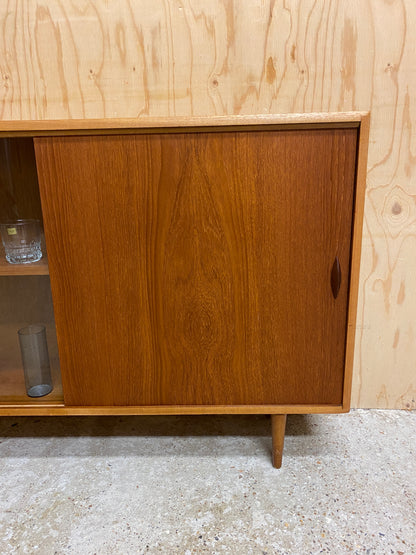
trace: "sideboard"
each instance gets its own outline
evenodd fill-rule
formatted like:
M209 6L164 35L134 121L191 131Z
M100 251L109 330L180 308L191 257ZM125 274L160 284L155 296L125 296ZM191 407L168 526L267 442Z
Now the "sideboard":
M367 113L351 113L116 120L0 122L0 218L39 218L44 228L44 256L37 264L11 265L0 255L0 415L181 414L271 414L274 466L280 467L287 413L336 413L349 411L359 275L369 118ZM34 400L26 396L16 330L25 323L45 323L55 388L49 395Z

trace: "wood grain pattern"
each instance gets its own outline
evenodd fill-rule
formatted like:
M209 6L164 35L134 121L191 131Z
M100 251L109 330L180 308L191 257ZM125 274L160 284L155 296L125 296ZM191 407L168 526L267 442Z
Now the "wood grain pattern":
M217 414L221 415L228 414L287 414L338 414L348 412L340 405L244 405L238 406L226 405L203 405L145 406L66 406L61 403L41 403L30 401L28 403L17 406L13 404L0 404L0 416L68 416L95 415L99 416L112 415L194 415Z
M109 137L35 138L35 144L46 229L66 405L177 405L310 404L341 404L343 387L348 280L357 129L170 134ZM334 254L338 256L346 277L336 303L331 295L330 276Z
M363 117L367 116L367 112L351 111L347 112L323 113L262 114L248 115L198 116L140 117L140 119L120 118L60 120L29 120L19 121L13 120L0 122L0 137L15 137L87 135L96 134L118 134L121 129L123 133L146 134L153 132L158 133L161 127L166 132L176 133L186 126L188 132L194 132L215 130L223 126L236 130L243 125L249 126L254 130L264 130L265 126L283 127L287 130L309 128L313 126L317 128L336 128L358 127Z
M272 463L275 468L281 468L282 464L282 459L283 453L285 432L287 416L286 414L271 414L272 436Z
M359 332L357 324L358 302L359 294L363 228L366 186L366 177L368 154L368 146L370 126L370 117L368 113L362 117L359 133L356 166L356 189L354 207L352 246L348 314L345 368L343 405L345 409L349 410L351 403L351 395L353 376L353 370L356 341Z
M0 120L47 120L188 116L363 110L372 111L356 354L354 367L353 406L371 407L416 408L416 383L414 375L416 352L414 315L416 310L415 167L416 94L414 64L414 31L416 23L416 3L411 0L368 0L364 2L251 0L243 5L217 0L157 0L153 2L122 0L116 2L35 0L25 3L16 0L0 3Z

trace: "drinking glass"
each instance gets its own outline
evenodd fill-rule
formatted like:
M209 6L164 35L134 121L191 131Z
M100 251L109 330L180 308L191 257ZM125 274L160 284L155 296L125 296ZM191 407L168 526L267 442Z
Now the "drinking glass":
M38 324L33 324L18 330L18 334L21 353L27 394L31 397L40 397L49 394L52 390L52 383L48 350L46 336L46 329L44 325Z
M35 262L41 259L42 255L41 246L41 229L39 220L33 219L19 219L19 220L0 223L0 231L7 261L12 264L23 264Z

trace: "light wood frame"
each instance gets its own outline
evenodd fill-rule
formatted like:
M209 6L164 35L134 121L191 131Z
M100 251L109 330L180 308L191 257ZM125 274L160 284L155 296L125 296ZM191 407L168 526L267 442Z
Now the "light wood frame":
M74 120L34 121L13 121L0 123L0 137L11 137L57 135L75 135L177 132L178 131L197 132L199 129L217 131L222 128L233 130L244 128L255 130L265 130L269 128L295 129L316 128L336 128L359 127L359 132L357 153L356 183L349 292L348 317L346 339L343 401L341 405L269 405L219 406L155 406L67 407L63 404L49 403L45 399L34 402L29 399L27 403L11 404L0 403L0 416L42 415L46 416L71 415L110 415L217 414L269 414L274 415L316 413L341 413L350 411L350 402L353 368L361 251L370 116L368 112L343 112L339 113L321 113L247 116L148 118L134 119Z

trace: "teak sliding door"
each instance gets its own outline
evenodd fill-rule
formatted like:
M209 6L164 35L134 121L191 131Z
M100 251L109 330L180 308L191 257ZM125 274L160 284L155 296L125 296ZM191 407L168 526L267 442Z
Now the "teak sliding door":
M246 129L188 132L52 137L35 138L36 154L59 347L65 403L69 405L198 405L341 404L342 399L357 135L357 128L250 131Z

